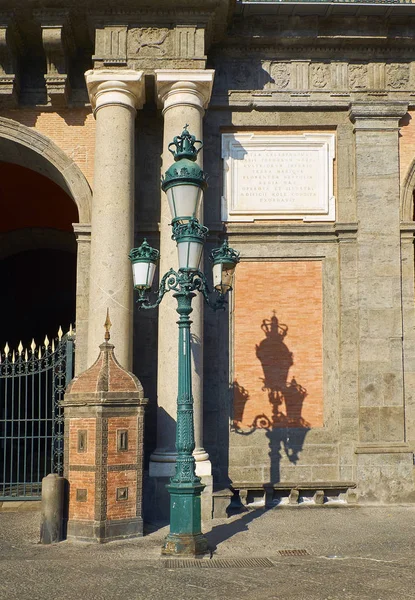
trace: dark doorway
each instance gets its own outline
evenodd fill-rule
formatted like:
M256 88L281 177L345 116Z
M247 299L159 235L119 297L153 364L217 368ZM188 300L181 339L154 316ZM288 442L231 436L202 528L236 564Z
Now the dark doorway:
M37 344L42 344L46 335L50 340L56 336L60 325L65 333L75 321L76 274L76 242L72 226L78 219L78 212L74 201L55 183L48 178L30 169L15 164L0 162L0 205L2 217L0 221L0 279L2 286L0 297L0 352L7 341L10 349L16 349L20 341L26 348L34 337Z

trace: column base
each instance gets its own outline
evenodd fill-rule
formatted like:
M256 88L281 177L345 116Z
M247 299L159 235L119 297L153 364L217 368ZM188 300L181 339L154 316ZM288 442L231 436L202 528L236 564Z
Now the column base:
M202 533L194 535L184 534L168 534L165 539L161 552L162 556L177 557L181 557L183 556L188 557L201 558L211 554L207 540Z

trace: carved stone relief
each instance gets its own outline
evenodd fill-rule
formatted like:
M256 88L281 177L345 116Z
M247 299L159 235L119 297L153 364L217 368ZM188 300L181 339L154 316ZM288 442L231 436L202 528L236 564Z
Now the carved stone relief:
M258 91L263 90L269 92L288 91L294 94L315 92L329 92L333 95L348 95L354 92L368 91L372 93L386 94L388 90L407 90L410 82L410 68L414 69L415 80L415 63L395 63L387 65L383 62L379 61L364 63L348 63L344 61L316 62L295 60L291 61L285 60L280 61L262 60L259 68L254 61L236 60L232 61L219 61L215 64L216 76L215 87L216 91L230 90L234 93L246 90Z
M396 90L400 89L407 88L409 83L409 64L388 64L387 67L387 73L388 87Z
M129 29L127 48L128 56L136 55L141 57L152 56L164 56L172 51L171 36L171 31L167 28L146 27L146 28Z
M290 84L291 70L291 66L289 62L278 62L276 63L271 63L270 68L271 84L272 86L282 90L288 88Z
M319 89L324 89L330 87L330 68L329 64L322 63L324 64L311 64L311 79L312 87Z
M352 90L362 90L368 88L368 69L367 64L349 64L349 70L348 68L349 76L349 83Z

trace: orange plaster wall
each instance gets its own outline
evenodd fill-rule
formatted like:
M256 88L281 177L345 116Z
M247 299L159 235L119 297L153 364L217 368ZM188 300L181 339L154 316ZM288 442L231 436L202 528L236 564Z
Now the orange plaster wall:
M237 428L272 427L323 427L322 281L322 261L275 262L242 262L236 270L234 324L234 423ZM252 282L255 282L255 294L252 289Z
M90 108L77 108L75 109L63 109L59 111L49 110L30 109L8 110L2 112L2 117L9 118L37 131L50 139L77 164L92 187L93 179L95 136L95 120Z

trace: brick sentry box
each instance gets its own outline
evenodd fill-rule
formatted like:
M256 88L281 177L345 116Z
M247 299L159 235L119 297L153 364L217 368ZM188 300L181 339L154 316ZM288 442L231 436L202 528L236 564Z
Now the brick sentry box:
M89 369L73 379L68 387L63 403L65 415L65 476L69 483L69 512L67 534L69 540L104 542L118 539L125 539L143 535L142 504L143 434L144 408L147 402L141 383L133 374L123 369L114 356L114 346L107 341L101 345L98 359Z

